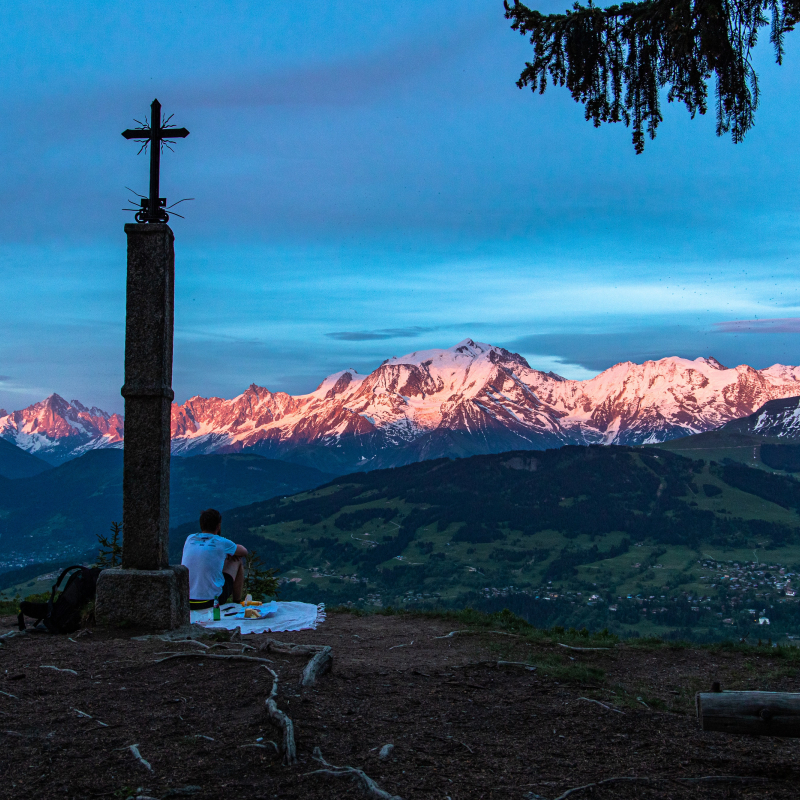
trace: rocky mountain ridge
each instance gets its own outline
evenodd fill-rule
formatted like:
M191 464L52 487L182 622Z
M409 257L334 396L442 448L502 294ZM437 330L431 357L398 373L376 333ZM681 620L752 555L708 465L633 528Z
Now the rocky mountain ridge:
M768 437L775 437L791 441L800 439L800 397L791 397L772 400L765 404L754 413L742 418L731 420L722 427L721 431L749 434Z
M112 447L122 447L124 432L124 423L121 415L108 413L96 407L88 408L75 399L69 402L57 394L52 394L44 400L20 410L0 415L0 437L51 464L59 464L82 455L90 450Z
M350 369L330 375L311 394L294 396L252 384L244 393L232 399L194 397L172 409L173 451L176 455L247 451L339 472L394 466L442 456L462 456L516 449L541 449L569 444L634 444L655 443L712 429L753 413L769 401L800 395L800 367L777 365L759 371L746 365L728 369L712 358L691 360L675 357L637 364L623 361L591 379L578 381L533 369L523 357L502 348L467 339L448 349L422 351L388 359L367 376ZM52 396L41 403L0 418L0 436L54 463L93 448L122 446L123 419Z

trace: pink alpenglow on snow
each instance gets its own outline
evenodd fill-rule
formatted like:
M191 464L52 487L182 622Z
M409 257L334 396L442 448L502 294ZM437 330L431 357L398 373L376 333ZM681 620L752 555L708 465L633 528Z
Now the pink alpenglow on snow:
M74 458L93 449L123 446L124 424L122 416L108 413L95 407L87 408L75 399L70 404L56 393L43 400L22 410L0 415L0 436L27 451L52 463L57 463Z
M426 458L461 456L515 449L539 449L570 444L649 444L712 429L752 413L771 400L800 395L800 367L777 365L758 371L746 365L728 369L712 358L687 359L671 357L639 364L623 362L586 381L569 380L531 368L524 357L501 348L467 339L450 348L422 351L388 359L366 377L350 369L330 375L311 394L295 396L253 385L234 399L194 397L172 409L173 454L188 455L247 450L267 456L308 463L333 471L393 466ZM93 447L121 446L122 419L53 397L28 409L0 418L0 435L42 456L67 434L76 442L75 456ZM32 422L48 402L54 410L50 426ZM87 441L77 445L78 424L86 430ZM66 422L55 424L55 408Z

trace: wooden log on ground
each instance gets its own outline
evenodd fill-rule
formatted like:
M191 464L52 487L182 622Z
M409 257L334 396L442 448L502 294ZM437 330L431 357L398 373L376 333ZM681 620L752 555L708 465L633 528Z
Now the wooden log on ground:
M315 685L318 677L332 669L333 660L331 647L326 645L301 644L281 642L273 639L268 639L258 647L262 651L290 655L311 655L312 657L306 665L301 676L300 685L304 687L310 687Z
M306 665L302 673L300 681L300 685L304 687L310 687L316 685L317 678L332 668L331 646L325 646L318 651Z
M728 733L800 738L800 693L789 693L750 691L726 691L722 692L701 692L696 694L696 704L698 717L703 731L715 731Z

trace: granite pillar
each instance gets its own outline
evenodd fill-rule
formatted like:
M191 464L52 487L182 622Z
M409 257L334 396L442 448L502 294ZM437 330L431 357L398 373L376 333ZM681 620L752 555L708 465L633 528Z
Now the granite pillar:
M95 616L100 623L162 629L178 627L189 622L188 597L188 574L184 568L170 568L168 560L171 402L174 396L171 386L172 370L174 309L174 235L165 223L125 224L128 241L125 378L122 394L125 399L125 424L123 490L123 539L122 570L104 570L98 582Z
M125 431L123 487L123 569L159 570L168 567L170 447L170 412L174 394L171 387L172 369L174 309L174 236L167 223L145 224L125 224L128 243L127 299L125 354L125 383L121 390L125 401Z

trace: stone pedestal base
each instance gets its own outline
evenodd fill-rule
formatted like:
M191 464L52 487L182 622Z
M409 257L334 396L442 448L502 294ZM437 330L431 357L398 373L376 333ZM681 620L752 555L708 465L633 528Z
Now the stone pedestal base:
M163 570L105 569L100 574L97 585L95 608L95 618L98 625L113 627L127 627L159 631L175 629L190 623L188 569L180 564Z

